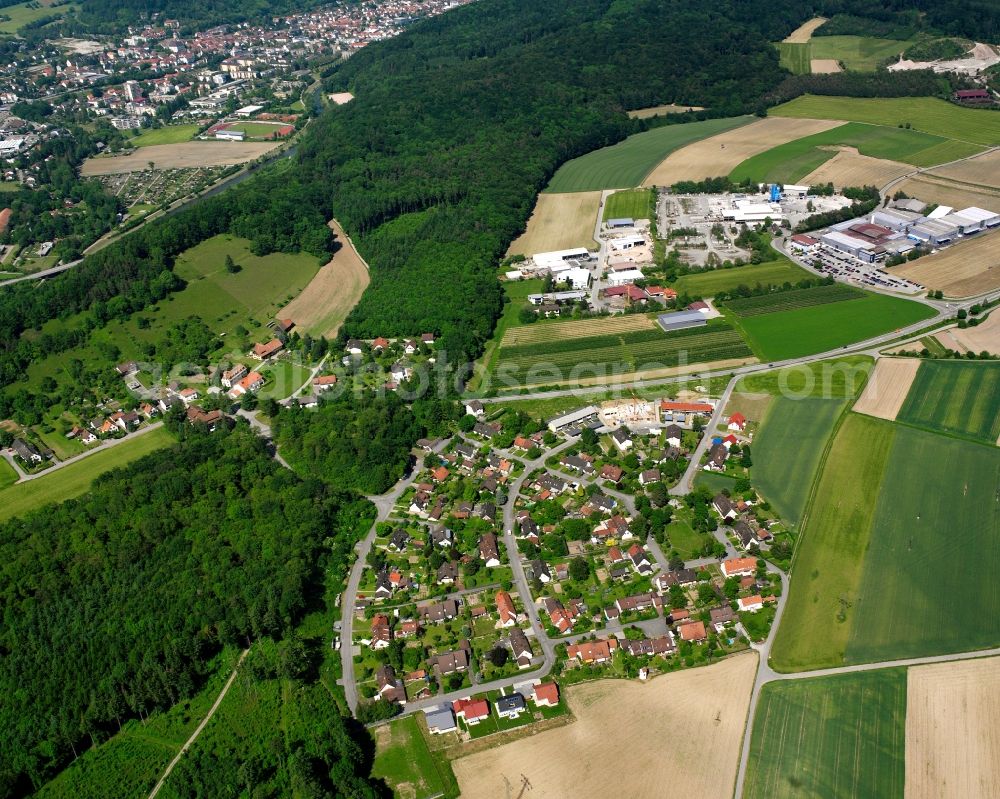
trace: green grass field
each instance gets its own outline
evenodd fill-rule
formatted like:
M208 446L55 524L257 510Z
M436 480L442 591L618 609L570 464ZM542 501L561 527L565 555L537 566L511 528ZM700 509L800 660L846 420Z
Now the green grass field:
M190 699L182 702L163 712L154 714L144 723L138 720L128 721L119 733L95 748L89 749L34 795L39 799L58 799L71 796L75 799L129 799L147 795L169 762L177 753L211 706L229 675L238 655L235 649L225 649L213 662L213 672L201 690Z
M193 124L182 124L180 125L171 125L154 129L142 130L138 136L129 140L134 147L180 143L190 141L200 127Z
M666 530L671 549L676 551L681 559L686 561L700 557L705 545L715 540L711 535L695 531L686 521L673 521L668 525ZM728 487L732 487L731 482Z
M654 213L653 204L653 189L635 189L616 192L607 198L604 205L603 220L618 218L651 219Z
M769 113L776 116L843 120L895 127L909 123L914 129L946 138L956 139L986 146L993 146L1000 142L1000 115L988 110L961 107L937 98L862 98L804 95L789 102L771 109Z
M904 786L907 685L906 670L900 668L808 679L774 682L764 686L755 715L743 799L799 799L803 797L864 797L868 799L902 799Z
M852 355L845 357L771 370L742 378L735 388L736 393L757 394L761 393L799 398L812 397L828 399L852 399L859 394L875 362L870 356Z
M865 294L859 290L841 283L800 289L796 289L757 296L745 297L725 301L725 307L743 319L758 316L860 299L864 298Z
M696 474L693 485L695 489L707 488L714 493L727 489L734 492L735 478L728 475L700 470Z
M787 606L776 634L771 658L773 667L780 671L796 671L842 665L850 638L851 626L857 615L858 590L883 475L886 469L896 429L891 423L851 413L838 431L822 469L816 495L803 523L803 532L795 556Z
M14 34L25 25L47 17L59 17L72 10L76 10L76 5L68 5L51 8L51 0L42 0L33 4L38 7L29 7L28 2L0 8L0 17L7 18L0 22L0 34Z
M780 259L774 261L731 268L710 270L682 276L671 286L679 293L705 297L713 296L720 291L729 291L743 284L752 288L759 284L763 286L774 285L781 285L786 282L794 283L809 277L810 273L785 259Z
M175 438L163 427L89 456L51 473L18 485L9 485L0 491L0 523L28 512L48 503L59 503L81 495L87 491L94 479L111 469L125 465L155 450L173 443Z
M933 316L933 310L922 304L883 295L867 294L863 298L736 319L735 324L742 330L755 353L764 361L784 360L832 350L902 328Z
M862 155L922 166L930 166L975 154L983 149L977 145L912 130L855 122L851 122L832 129L783 144L752 157L743 162L730 173L731 179L739 181L748 179L759 181L789 183L800 180L834 156L836 146L856 147Z
M810 41L811 59L832 59L842 62L849 71L873 72L882 62L903 52L909 43L904 41L857 36L842 35L838 36L814 36Z
M798 525L801 521L813 482L823 454L837 421L847 404L847 399L796 398L777 396L770 405L762 425L752 444L753 462L751 469L752 482L785 521Z
M1000 482L1000 449L898 425L882 483L852 619L845 659L847 663L872 662L895 658L919 657L984 648L1000 645L1000 589L995 576L1000 568L1000 505L997 493Z
M4 459L0 459L0 489L4 489L14 484L19 479L17 474L11 465Z
M498 321L492 337L487 344L483 354L476 364L475 373L469 384L470 390L477 390L484 375L489 374L496 365L500 342L509 328L522 325L519 316L520 310L527 305L527 298L529 294L541 292L544 286L542 279L530 279L532 280L509 281L503 283L505 302L502 315Z
M384 779L396 795L424 799L441 796L458 796L458 788L456 780L447 759L431 752L417 723L417 715L411 715L394 721L376 732L378 744L372 771L373 776Z
M897 420L951 434L971 437L993 445L1000 436L1000 370L993 364L983 362L967 363L956 361L928 361L922 363L905 401L897 416Z
M780 42L775 45L778 49L780 65L796 75L807 75L811 73L811 42L800 43Z
M635 187L670 153L686 145L751 122L754 116L733 117L666 126L633 135L614 145L593 151L563 164L554 175L546 191L553 192L572 192Z

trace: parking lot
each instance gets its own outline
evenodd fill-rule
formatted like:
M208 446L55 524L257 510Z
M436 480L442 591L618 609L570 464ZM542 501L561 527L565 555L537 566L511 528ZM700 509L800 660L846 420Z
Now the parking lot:
M820 244L814 247L799 258L817 270L838 280L913 295L921 293L925 288L917 283L893 276L883 270L879 263L869 264L852 256Z

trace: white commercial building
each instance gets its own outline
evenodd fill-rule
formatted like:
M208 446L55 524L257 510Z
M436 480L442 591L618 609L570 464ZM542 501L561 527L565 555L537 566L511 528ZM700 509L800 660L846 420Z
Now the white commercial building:
M608 241L609 246L613 251L620 252L643 246L646 244L646 237L637 235L623 237L619 239L612 239Z
M531 257L537 268L546 268L552 271L559 271L572 268L576 265L566 262L571 261L585 259L589 259L590 255L588 250L584 248L576 248L566 250L538 253Z
M561 282L565 281L570 285L572 289L585 289L590 286L591 274L589 270L581 267L575 267L570 269L558 272L558 280Z
M625 270L609 273L607 277L607 283L611 286L619 286L634 283L635 281L644 279L644 274L638 269Z
M723 209L723 218L738 223L759 223L769 219L773 221L780 221L784 218L780 204L748 199L735 199L731 208Z
M11 138L9 139L0 140L0 156L10 156L19 152L24 144L24 138Z

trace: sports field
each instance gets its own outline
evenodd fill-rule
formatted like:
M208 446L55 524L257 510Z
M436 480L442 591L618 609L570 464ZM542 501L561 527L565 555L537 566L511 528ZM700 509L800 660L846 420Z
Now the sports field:
M330 261L322 267L297 296L280 311L282 318L291 318L300 330L316 336L334 337L344 320L356 304L370 281L367 265L358 253L350 239L334 219L329 224L341 246L333 255Z
M753 459L752 482L785 521L798 525L801 521L814 479L823 454L836 423L847 404L847 399L796 398L777 396L770 404L762 425L752 444Z
M575 192L634 187L640 185L657 164L672 152L689 144L744 125L753 120L751 116L733 117L666 126L633 135L614 145L594 151L563 164L554 175L546 192Z
M248 139L266 140L284 137L294 132L294 126L284 123L273 123L250 121L226 123L221 127L227 130L242 131Z
M771 109L769 113L775 116L853 121L885 126L894 128L908 123L916 130L947 138L960 140L986 146L993 146L1000 142L1000 116L988 110L960 107L937 98L864 98L804 95L789 102Z
M508 255L519 254L530 256L536 253L581 247L598 248L593 236L597 220L601 193L596 191L568 193L540 193L524 233L512 242L507 251Z
M744 285L752 288L757 285L781 285L787 282L794 283L811 276L808 272L787 260L780 260L725 269L708 270L681 276L672 286L676 291L695 296L710 297L721 291L728 291Z
M199 130L199 126L194 124L181 124L179 125L172 125L156 128L140 130L139 135L128 140L135 147L144 147L156 145L172 144L190 141L195 134Z
M1000 437L1000 368L990 362L926 361L921 364L914 381L897 417L901 421L950 434L968 437L992 444Z
M1000 263L997 258L997 252L1000 247L1000 231L993 231L955 244L937 252L889 270L894 274L914 281L931 289L939 289L949 297L975 296L1000 287Z
M783 360L827 351L893 331L931 317L934 313L929 307L922 304L883 295L867 294L861 298L810 307L804 307L738 319L737 323L756 354L764 361Z
M794 119L787 117L769 117L764 119L759 119L746 126L691 144L676 151L663 160L643 181L646 186L670 186L677 182L690 180L695 181L726 175L748 158L771 149L779 145L833 128L844 123L827 120Z
M396 795L422 799L455 794L456 780L446 758L431 752L418 722L419 713L399 719L375 729L376 753L372 769L373 777L385 779Z
M793 563L793 573L786 607L775 637L771 658L773 667L780 671L797 671L842 665L851 635L852 625L859 616L869 624L870 612L861 613L858 608L858 592L881 483L888 463L896 427L888 422L850 413L839 429L823 467L814 500L803 523L803 531ZM884 568L894 568L890 560Z
M721 320L712 320L708 326L666 333L646 318L649 325L645 330L615 326L616 320L591 320L605 323L604 327L573 328L569 325L586 323L566 323L567 327L559 328L553 325L538 326L538 332L549 337L529 343L513 344L524 335L525 328L516 328L508 332L501 343L496 378L504 385L541 385L569 380L579 382L614 374L628 374L674 367L753 357L752 353L736 330ZM582 333L584 329L596 331L588 336Z
M836 155L839 147L854 147L861 155L919 166L929 166L972 155L981 150L979 146L917 131L856 122L852 122L835 128L783 144L746 160L730 173L731 178L738 181L748 179L760 181L795 182L817 169Z
M173 437L165 428L161 427L150 432L124 439L121 443L99 451L67 466L26 482L0 489L0 523L28 512L48 503L59 503L78 496L86 492L95 478L111 469L125 465L151 452L174 442Z
M904 792L907 696L907 673L902 668L878 670L826 677L773 682L763 687L755 715L743 799L799 799L803 797L864 797L868 799L901 799Z
M995 576L1000 567L1000 505L997 501L997 489L1000 484L1000 449L897 425L874 513L869 547L858 560L863 562L856 602L846 625L850 631L844 659L849 663L872 662L895 658L918 657L990 647L1000 644L1000 589Z
M740 748L757 661L755 654L741 654L712 665L659 676L644 684L636 680L601 680L568 687L566 693L575 721L570 724L464 757L452 761L463 799L504 799L507 784L518 787L508 795L513 798L521 788L521 774L530 780L531 790L523 794L526 799L604 799L610 794L633 799L651 799L665 795L706 799L731 799L739 760ZM611 748L627 755L620 768L610 765Z
M909 44L905 41L846 35L813 37L810 41L811 55L812 59L831 60L844 63L847 70L854 71L873 72L884 61L903 52Z
M640 188L636 189L616 192L610 195L605 201L603 213L603 220L619 218L646 219L651 219L654 213L653 202L653 189Z

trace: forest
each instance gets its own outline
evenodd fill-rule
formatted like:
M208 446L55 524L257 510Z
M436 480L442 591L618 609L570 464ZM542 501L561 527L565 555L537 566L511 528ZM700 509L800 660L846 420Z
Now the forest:
M244 425L209 435L182 424L176 427L182 443L103 476L89 495L41 510L0 527L0 605L3 609L0 654L0 796L23 795L42 783L81 749L116 732L123 720L162 709L191 694L204 679L207 661L226 643L243 647L264 637L283 638L321 593L325 571L342 574L353 545L372 523L375 509L364 499L331 488L320 480L303 480L274 462L261 440Z

